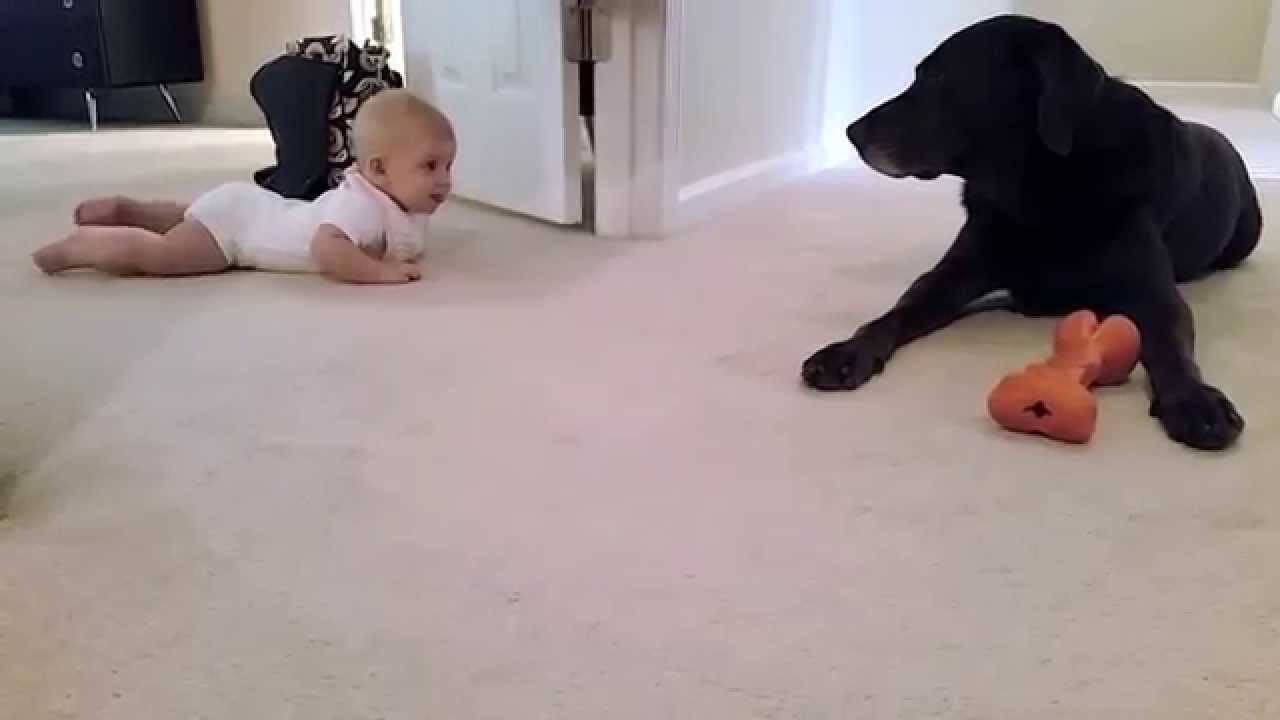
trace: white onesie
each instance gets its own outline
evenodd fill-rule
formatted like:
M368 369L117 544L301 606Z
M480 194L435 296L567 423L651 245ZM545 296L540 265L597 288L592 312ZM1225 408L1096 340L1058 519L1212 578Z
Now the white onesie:
M360 248L378 257L417 259L424 251L430 216L408 214L386 194L353 170L348 171L341 186L325 193L313 202L286 198L252 183L240 182L223 185L198 198L187 211L187 217L198 221L210 231L230 263L236 267L282 272L319 272L311 254L311 243L319 227L327 223L339 228Z

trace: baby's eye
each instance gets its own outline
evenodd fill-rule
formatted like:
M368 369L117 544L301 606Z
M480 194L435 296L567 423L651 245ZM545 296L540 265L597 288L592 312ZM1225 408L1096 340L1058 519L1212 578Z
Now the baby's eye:
M426 164L426 170L433 172L437 169L438 165L437 161L431 161Z

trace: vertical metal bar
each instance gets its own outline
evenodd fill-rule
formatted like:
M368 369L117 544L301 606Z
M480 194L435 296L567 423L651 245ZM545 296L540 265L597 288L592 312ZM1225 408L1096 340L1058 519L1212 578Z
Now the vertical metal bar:
M165 101L175 121L181 123L183 119L177 104L167 85L162 83L157 86Z
M98 102L93 89L86 89L84 93L91 130L95 132L99 129L99 125Z

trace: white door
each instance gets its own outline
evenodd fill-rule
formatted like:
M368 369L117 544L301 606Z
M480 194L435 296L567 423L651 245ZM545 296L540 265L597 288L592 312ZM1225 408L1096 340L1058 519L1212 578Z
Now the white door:
M455 191L464 197L557 223L574 224L582 220L581 158L576 109L577 79L575 67L564 60L560 0L401 0L407 85L434 102L453 119L460 144L454 171Z

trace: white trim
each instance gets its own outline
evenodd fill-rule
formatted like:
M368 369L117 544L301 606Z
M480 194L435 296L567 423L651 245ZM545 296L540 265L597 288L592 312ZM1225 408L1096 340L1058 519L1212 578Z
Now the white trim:
M1280 0L1273 0L1262 55L1260 61L1259 80L1260 92L1264 97L1265 102L1269 107L1280 92Z
M792 167L798 168L809 164L809 154L804 152L795 152L741 166L700 180L683 187L679 190L677 201L682 204L689 202L707 194L725 190L736 185L785 172Z
M671 171L679 169L678 138L679 108L679 67L668 58L668 53L677 54L683 21L683 0L631 0L630 61L630 76L625 82L630 94L630 150L629 173L630 201L629 226L624 235L635 237L661 237L668 232L668 220L675 206L675 187L672 183Z
M683 77L685 15L685 0L666 0L663 54L663 89L661 103L662 188L660 198L662 206L662 230L665 235L674 229L680 204L679 198L682 167Z
M613 55L608 61L597 65L595 173L596 191L596 235L608 237L625 237L632 233L632 208L634 168L635 159L633 149L635 131L633 36L635 24L633 3L623 2L612 6Z
M1233 106L1247 107L1252 106L1265 107L1270 101L1266 98L1266 94L1260 83L1190 82L1147 81L1134 81L1136 85L1150 94L1154 99L1163 104L1179 104Z
M677 193L675 208L669 224L668 232L686 229L715 213L742 203L780 185L829 166L828 154L819 143L809 148L741 166L700 180L680 188Z

